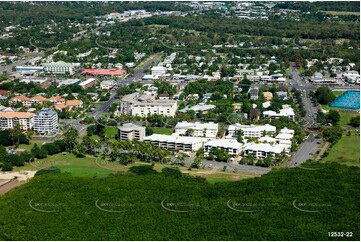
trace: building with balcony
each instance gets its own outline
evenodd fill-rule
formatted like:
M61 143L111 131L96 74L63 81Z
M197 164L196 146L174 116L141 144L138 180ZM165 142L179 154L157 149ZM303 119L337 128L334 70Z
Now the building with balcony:
M58 126L58 116L57 112L54 111L49 108L45 108L41 110L34 116L34 131L41 133L48 133L54 131Z
M124 95L120 103L120 107L119 112L129 115L145 117L149 115L162 115L172 117L174 117L177 109L177 101L173 100L166 100L154 99L154 97L150 95L141 95L138 93L133 93L128 95Z
M119 139L122 140L133 140L142 141L144 140L145 132L146 127L136 125L136 124L131 123L127 123L123 125L119 127L118 126L118 131Z
M207 123L203 123L197 122L193 123L184 121L182 122L178 122L176 126L175 127L175 133L179 135L186 135L196 137L215 138L217 134L218 130L218 124L211 122Z
M0 111L0 128L3 129L10 129L15 128L18 124L22 130L28 130L33 128L34 122L34 115L33 113L23 112L6 112L2 111L1 113Z

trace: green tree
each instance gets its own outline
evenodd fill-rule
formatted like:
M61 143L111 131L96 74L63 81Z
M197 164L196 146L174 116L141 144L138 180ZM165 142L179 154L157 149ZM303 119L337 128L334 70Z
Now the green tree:
M340 120L340 115L338 111L334 110L330 110L328 114L327 115L327 119L329 122L330 120L333 125L337 124Z
M351 118L349 124L353 127L360 127L360 115L356 116Z
M74 126L70 126L70 127L64 134L64 140L66 147L67 151L72 151L77 143L78 135L79 135L78 131Z

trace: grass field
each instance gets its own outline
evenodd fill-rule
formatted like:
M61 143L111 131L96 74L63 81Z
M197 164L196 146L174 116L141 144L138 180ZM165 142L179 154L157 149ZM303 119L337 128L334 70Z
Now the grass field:
M339 110L343 110L339 108L333 108L327 105L320 105L323 107L321 108L328 111L331 110L335 110L339 111L340 117L340 120L339 125L342 126L349 126L348 124L351 118L359 115L356 111L354 112L343 112Z
M172 128L155 127L154 127L152 127L153 132L156 134L161 134L170 135L172 134L174 129Z
M127 172L131 166L148 165L150 163L138 162L127 166L121 165L116 162L111 162L89 157L78 158L74 155L68 152L66 155L58 154L40 160L36 160L31 164L27 163L22 167L15 167L13 171L32 170L37 170L40 168L59 167L62 173L69 173L75 176L84 177L107 177L110 173L123 172ZM175 165L173 167L179 168L179 170L192 176L200 176L206 178L209 183L224 182L233 181L260 176L254 174L242 172L237 172L233 173L229 172L224 172L219 170L203 169L193 169L190 171L185 167ZM154 170L160 172L165 166L159 163L154 163Z
M326 162L331 162L333 161L338 162L342 164L356 166L360 166L360 136L353 135L351 136L344 136L339 140L337 144L332 147L330 151L328 156L323 159L322 160Z
M344 93L346 92L344 91L333 91L332 93L337 97L338 97Z
M30 141L30 143L28 144L24 144L18 145L20 146L17 148L22 149L29 151L33 148L34 144L37 144L39 147L44 143L40 141Z

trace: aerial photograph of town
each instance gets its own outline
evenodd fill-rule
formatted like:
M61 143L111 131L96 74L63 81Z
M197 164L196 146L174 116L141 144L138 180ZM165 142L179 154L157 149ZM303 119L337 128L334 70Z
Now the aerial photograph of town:
M0 1L0 241L360 241L360 1L65 1Z

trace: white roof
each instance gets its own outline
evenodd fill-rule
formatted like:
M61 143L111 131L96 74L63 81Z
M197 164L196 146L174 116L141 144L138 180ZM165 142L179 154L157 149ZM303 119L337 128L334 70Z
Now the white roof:
M96 80L94 78L90 78L84 81L79 84L80 86L84 86Z
M202 130L206 129L209 130L218 130L218 124L216 123L211 122L207 123L203 123L197 122L193 123L185 121L181 122L178 122L176 126L174 127L177 129L185 129Z
M280 133L289 134L294 134L295 131L293 129L289 129L286 127L282 129L281 128Z
M265 111L263 113L264 115L273 116L294 116L295 114L293 109L291 108L287 108L285 109L281 109L279 113L275 113L277 112L271 110Z
M265 101L267 102L262 103L263 108L267 108L271 106L271 102L269 101Z
M276 131L276 127L268 124L262 125L243 125L236 123L237 124L229 125L228 131L229 130L238 130L240 129L244 131L249 131L249 132L253 131L254 132L258 131L262 132L263 131L270 132L274 132Z
M238 149L242 148L242 144L235 140L231 139L213 139L215 140L211 140L206 143L205 146L217 147L226 148Z
M149 136L144 137L144 140L149 141L171 142L175 143L190 144L195 144L203 142L206 142L207 140L206 138L194 137L182 136L178 136L178 135L173 133L172 135L153 134Z
M113 80L104 80L106 81L102 81L101 84L106 85L114 85L117 83Z
M268 136L266 136L259 138L260 143L261 142L272 143L276 143L276 139L272 137Z
M212 109L216 107L215 105L207 105L203 103L200 103L196 105L191 107L190 109L196 111L204 111Z
M142 130L143 128L145 131L145 127L137 125L133 123L127 123L123 124L124 125L118 127L119 130L124 131Z
M276 138L276 139L281 140L291 140L293 138L293 134L291 134L281 133L277 135Z
M165 72L166 68L162 66L154 66L154 68L153 66L151 70L153 71L154 70L164 70Z

